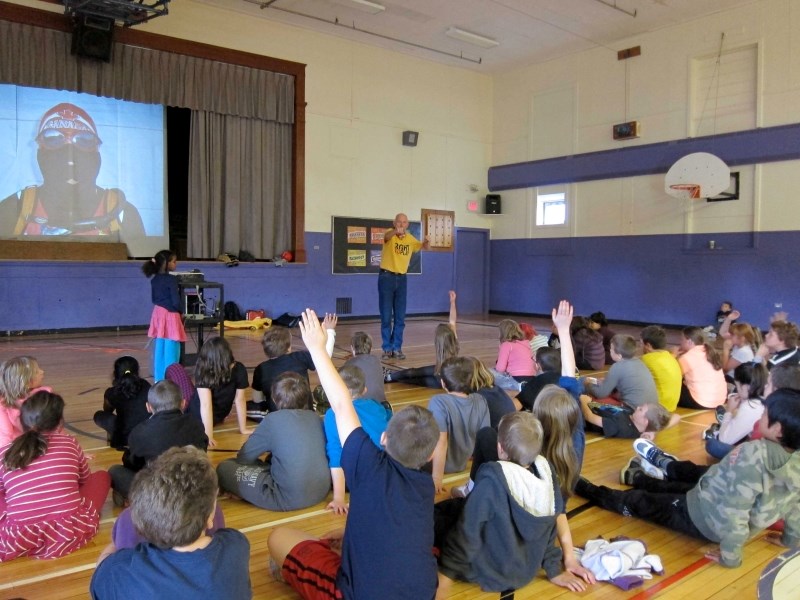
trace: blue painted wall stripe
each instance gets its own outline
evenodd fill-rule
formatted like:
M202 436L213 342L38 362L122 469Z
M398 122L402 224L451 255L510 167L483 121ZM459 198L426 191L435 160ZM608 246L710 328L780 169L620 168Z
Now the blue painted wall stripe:
M664 173L680 158L693 152L708 152L716 155L731 166L788 160L800 158L800 124L791 124L731 133L669 141L519 163L490 167L488 177L489 188L492 192L556 184L619 178Z

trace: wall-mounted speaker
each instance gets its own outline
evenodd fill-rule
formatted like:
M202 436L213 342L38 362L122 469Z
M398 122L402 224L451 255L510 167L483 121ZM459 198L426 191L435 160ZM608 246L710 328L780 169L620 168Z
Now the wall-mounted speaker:
M419 133L415 131L404 131L402 135L402 144L405 146L414 147L417 145L418 137Z
M484 213L491 215L497 215L502 214L501 200L501 196L498 194L487 194L485 197L485 208Z
M74 21L71 51L73 55L110 62L113 45L114 19L85 15L78 15Z

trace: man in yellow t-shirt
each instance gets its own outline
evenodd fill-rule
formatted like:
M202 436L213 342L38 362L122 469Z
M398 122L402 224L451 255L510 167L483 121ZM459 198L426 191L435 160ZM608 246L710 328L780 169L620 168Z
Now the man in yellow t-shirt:
M393 228L388 229L384 235L378 283L383 359L396 358L401 360L407 358L402 351L403 334L405 323L407 286L406 275L412 254L428 247L427 237L423 242L418 241L414 236L407 232L409 222L406 214L398 213L393 222Z

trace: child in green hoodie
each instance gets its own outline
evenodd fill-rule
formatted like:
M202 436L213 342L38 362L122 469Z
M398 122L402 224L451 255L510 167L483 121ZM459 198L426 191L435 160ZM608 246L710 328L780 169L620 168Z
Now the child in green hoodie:
M800 512L796 509L800 498L800 415L800 391L779 388L767 398L765 411L760 422L761 439L744 443L736 447L719 463L708 468L685 461L679 461L647 440L639 439L634 442L634 448L641 458L637 465L635 457L623 471L621 479L636 489L624 491L594 485L584 479L579 480L575 493L607 509L626 515L640 517L688 535L720 544L720 548L707 554L709 558L727 567L739 567L742 561L742 547L747 540L780 519L785 519L783 535L772 532L765 539L780 546L797 546L800 541Z

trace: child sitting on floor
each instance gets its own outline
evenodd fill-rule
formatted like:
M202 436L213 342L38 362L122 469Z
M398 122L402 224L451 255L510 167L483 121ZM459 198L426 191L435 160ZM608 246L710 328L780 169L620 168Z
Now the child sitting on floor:
M308 371L315 369L309 353L304 350L291 352L291 332L288 328L277 326L272 326L264 334L262 340L262 347L267 360L262 362L255 368L252 379L253 399L247 403L248 417L258 420L262 419L267 412L276 411L277 407L271 396L271 390L274 380L281 374L287 372L294 372L308 380ZM332 355L335 342L335 327L338 320L336 314L325 314L324 326L328 331L328 354ZM311 399L307 408L312 408Z
M309 408L311 395L307 378L291 371L279 375L274 379L270 396L276 405L277 410L269 412L239 451L237 458L223 461L217 466L220 488L261 508L280 511L295 510L308 507L322 501L330 491L331 479L325 452L325 437L321 420L315 412ZM265 461L258 458L269 452L269 456Z
M686 461L679 461L644 439L634 441L634 448L643 460L638 463L631 461L621 475L623 482L637 489L626 491L614 490L604 486L597 486L584 479L579 480L575 493L607 509L626 515L640 517L688 535L720 544L720 548L705 555L726 567L738 567L742 561L742 547L749 538L782 518L786 520L782 537L771 533L766 539L776 544L794 547L800 544L800 512L796 509L800 498L800 412L800 391L780 389L769 395L760 423L762 439L744 443L736 447L718 464L705 468ZM664 480L647 477L644 468L644 461L663 473Z
M93 419L96 425L106 431L110 446L118 450L124 449L128 444L128 436L135 426L147 419L149 415L146 406L150 383L139 376L139 363L133 356L122 356L114 361L112 386L106 389L104 396L103 409L95 413Z
M61 396L45 391L37 391L23 403L19 412L24 433L0 451L0 563L19 557L54 558L64 556L85 545L94 537L99 528L100 512L108 494L110 483L107 471L91 472L86 456L75 438L62 432L64 401Z
M342 464L351 492L346 531L332 533L320 539L303 531L280 527L273 530L268 541L273 573L285 581L304 598L378 598L432 600L436 594L437 580L436 562L433 554L433 511L434 489L430 475L420 469L431 457L438 438L437 426L430 412L418 406L407 407L393 416L383 437L385 452L378 449L362 429L348 392L325 351L325 333L312 310L306 310L300 327L303 338L312 356L335 417L342 448Z
M252 596L249 572L250 544L241 532L231 529L217 529L211 536L206 532L213 525L218 487L214 468L204 452L191 446L169 449L139 474L132 490L131 518L136 529L148 541L133 548L121 549L101 559L92 577L90 591L93 599L149 600L153 598L201 598L215 600L249 600Z
M20 408L24 401L34 393L40 390L51 392L51 387L40 387L45 374L34 357L28 356L21 356L11 358L0 364L0 448L10 443L24 432L20 420Z
M503 591L525 586L542 567L550 581L578 592L586 588L579 578L561 568L561 550L555 545L557 516L564 512L564 505L557 478L548 461L540 453L543 441L542 424L531 413L521 412L503 416L497 434L498 461L484 463L477 472L474 488L465 501L449 500L437 506L436 515L448 514L445 520L453 527L442 527L437 518L437 531L443 532L436 545L441 548L438 598L447 598L453 579L477 583L485 591ZM455 505L455 510L439 510L443 504ZM456 523L453 514L458 514Z
M434 416L439 427L440 435L433 457L433 477L437 493L444 490L442 483L444 474L463 471L475 445L475 437L478 430L491 424L486 400L479 394L472 391L473 364L468 357L455 357L444 362L441 371L441 383L445 393L433 396L428 403L428 408Z
M658 395L653 378L649 370L636 355L637 347L635 339L630 335L618 334L611 339L611 357L615 362L609 370L601 384L592 378L584 378L585 393L595 398L608 398L615 389L621 402L633 408L646 403L653 403L658 401Z
M504 319L498 324L500 343L497 360L493 374L497 385L504 389L521 390L523 384L531 380L535 374L536 370L530 346L516 321L509 319Z
M369 388L365 386L365 378L363 372L358 367L347 364L339 369L339 374L347 387L353 401L353 405L364 430L377 447L381 449L381 439L384 432L392 415L377 399L372 399ZM333 486L333 500L328 504L327 508L338 514L347 514L348 506L345 500L345 478L341 463L342 448L336 427L335 414L329 410L324 416L324 426L326 441L326 448Z
M114 491L114 503L122 506L126 502L135 474L170 447L192 445L206 452L208 445L208 439L200 422L192 416L181 413L182 397L177 385L165 379L150 387L147 395L146 410L151 416L133 429L129 435L128 446L122 455L122 465L114 465L109 470Z
M384 388L384 379L383 368L379 358L371 353L373 341L370 335L362 331L357 331L352 336L350 345L352 357L347 360L345 365L357 367L363 372L366 386L369 391L370 397L382 403L386 401L386 396Z

